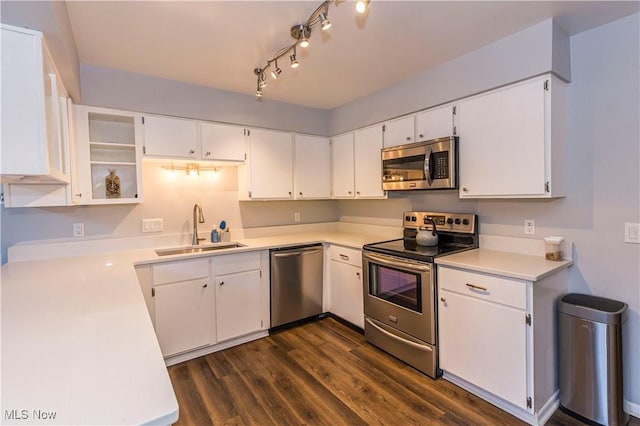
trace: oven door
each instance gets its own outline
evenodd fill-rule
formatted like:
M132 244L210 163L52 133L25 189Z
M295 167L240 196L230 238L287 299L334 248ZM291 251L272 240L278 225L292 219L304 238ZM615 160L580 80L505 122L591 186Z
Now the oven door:
M369 252L363 252L364 294L364 305L365 317L369 317L432 345L436 345L435 314L435 291L433 265L429 263L415 261Z

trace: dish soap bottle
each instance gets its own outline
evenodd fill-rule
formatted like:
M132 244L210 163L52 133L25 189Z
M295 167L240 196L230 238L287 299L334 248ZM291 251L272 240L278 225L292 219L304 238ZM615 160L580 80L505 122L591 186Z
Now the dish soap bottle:
M219 234L217 228L214 228L211 232L211 242L215 243L219 242Z

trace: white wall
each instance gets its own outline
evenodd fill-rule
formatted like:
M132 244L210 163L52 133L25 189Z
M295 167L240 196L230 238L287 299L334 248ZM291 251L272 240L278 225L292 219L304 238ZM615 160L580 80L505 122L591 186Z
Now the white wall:
M570 41L572 77L568 90L567 197L555 200L483 200L479 201L459 200L455 191L416 193L409 195L395 195L393 200L381 201L340 202L340 217L365 217L371 220L399 218L403 210L447 210L478 213L481 233L523 237L523 220L529 218L536 220L536 239L548 235L563 235L575 243L575 264L570 270L570 291L591 294L621 300L629 304L628 322L624 330L624 397L632 406L636 417L640 412L640 245L623 243L625 222L640 223L640 46L640 15L636 14L572 37Z

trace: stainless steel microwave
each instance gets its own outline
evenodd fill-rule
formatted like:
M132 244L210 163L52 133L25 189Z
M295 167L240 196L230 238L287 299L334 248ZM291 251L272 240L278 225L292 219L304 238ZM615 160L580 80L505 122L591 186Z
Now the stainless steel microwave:
M458 160L457 155L458 137L446 137L410 144L385 148L381 150L382 160L382 184L383 190L392 191L407 190L454 189L458 186L457 171Z

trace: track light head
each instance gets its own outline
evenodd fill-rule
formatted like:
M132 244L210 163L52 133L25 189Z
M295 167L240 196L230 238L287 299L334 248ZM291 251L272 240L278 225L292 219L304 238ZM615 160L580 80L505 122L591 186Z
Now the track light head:
M283 71L278 67L277 60L275 60L275 67L271 72L271 77L272 75L273 79L277 79L281 73Z
M304 48L308 47L309 43L308 39L311 34L311 27L305 24L300 25L296 25L291 28L291 36L295 39L299 41L299 45Z
M361 14L365 12L369 3L369 0L358 0L356 3L356 11Z
M321 27L323 31L324 31L328 30L331 26L331 23L327 17L327 14L322 12L320 12L318 16L321 23Z

